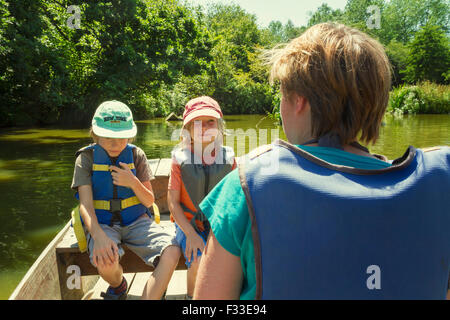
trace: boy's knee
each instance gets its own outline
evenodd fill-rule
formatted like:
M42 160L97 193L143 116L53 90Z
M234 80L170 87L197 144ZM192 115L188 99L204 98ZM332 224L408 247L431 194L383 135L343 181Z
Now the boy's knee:
M173 245L168 247L162 252L161 259L163 259L173 264L177 264L181 255L181 251L179 247Z

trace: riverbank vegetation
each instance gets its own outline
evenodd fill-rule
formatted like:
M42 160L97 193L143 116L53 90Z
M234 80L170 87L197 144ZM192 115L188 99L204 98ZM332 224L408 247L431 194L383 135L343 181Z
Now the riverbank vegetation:
M260 51L288 41L299 35L308 27L321 22L334 21L358 28L378 39L385 47L393 68L393 96L396 100L390 103L390 109L398 112L448 112L448 95L450 76L449 22L450 8L446 0L348 0L344 10L334 10L325 3L312 13L306 26L296 26L290 21L284 24L274 20L266 28L258 25L256 16L248 13L237 4L212 4L205 8L176 0L115 0L109 1L87 0L30 0L14 1L0 0L0 126L17 126L59 124L72 124L87 125L96 107L104 100L115 99L124 101L131 107L137 119L165 116L172 112L180 114L186 101L197 95L209 95L218 100L227 114L277 113L279 102L279 89L268 83L266 69L259 58ZM374 4L380 11L379 25L369 25L374 13L367 9ZM422 97L417 108L410 92L417 92L417 97L430 96L429 100ZM79 21L76 16L77 11L67 10L71 4L79 7ZM440 85L435 88L430 84L416 84L427 80Z
M389 100L388 111L397 115L408 114L450 114L450 91L448 86L435 84L430 82L425 82L415 85L401 85L391 91Z

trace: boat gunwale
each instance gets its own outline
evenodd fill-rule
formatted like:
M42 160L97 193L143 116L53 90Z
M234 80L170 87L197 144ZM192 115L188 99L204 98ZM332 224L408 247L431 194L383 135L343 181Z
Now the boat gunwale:
M70 219L65 225L58 233L50 242L35 261L21 280L13 292L7 300L14 300L27 299L27 286L32 278L39 269L40 268L48 268L47 264L41 266L41 263L50 255L56 255L56 247L60 241L64 238L64 235L68 232L71 225ZM56 266L56 259L54 259L55 268ZM58 285L59 288L59 282Z

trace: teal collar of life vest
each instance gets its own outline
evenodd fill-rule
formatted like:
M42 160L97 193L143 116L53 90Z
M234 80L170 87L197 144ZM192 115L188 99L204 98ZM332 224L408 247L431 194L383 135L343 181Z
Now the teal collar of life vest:
M329 147L344 150L341 144L339 135L337 134L332 133L328 133L324 135L317 139L313 139L302 144L305 145L317 143L319 147ZM357 142L356 141L351 143L350 144L350 145L365 152L370 153L368 149Z
M412 162L416 155L416 150L413 146L409 146L403 155L399 158L393 160L390 167L379 169L363 169L333 164L321 159L302 149L283 140L277 139L273 144L284 147L319 165L326 168L337 171L362 175L372 175L395 171L405 168ZM320 147L332 147L342 150L342 147L338 147L335 139L330 140L327 136L325 140L321 139L317 139L309 141L303 144L318 143ZM351 145L359 149L369 153L369 150L358 143L354 141ZM380 160L386 161L386 156L372 154Z

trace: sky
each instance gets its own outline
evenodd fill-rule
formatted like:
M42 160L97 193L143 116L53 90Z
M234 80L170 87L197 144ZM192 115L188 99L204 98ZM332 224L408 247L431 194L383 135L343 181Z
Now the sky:
M302 26L306 25L309 19L308 12L313 12L324 3L326 3L333 9L339 9L343 10L348 0L186 0L195 5L205 5L209 3L213 3L238 4L249 13L256 15L259 26L264 28L268 26L270 22L276 20L280 21L284 24L290 19L294 24L296 26Z

